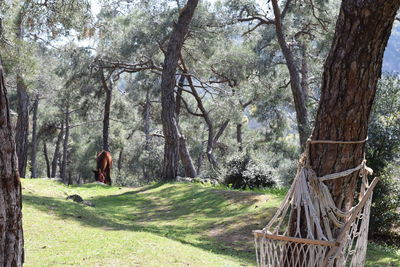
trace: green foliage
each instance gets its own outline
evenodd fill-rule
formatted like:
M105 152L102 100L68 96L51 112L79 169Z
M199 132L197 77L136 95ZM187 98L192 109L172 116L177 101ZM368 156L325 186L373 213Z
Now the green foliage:
M394 234L393 230L400 226L400 214L398 210L400 206L400 188L399 171L398 166L389 166L381 171L379 176L380 180L374 191L371 210L370 225L370 234L372 236L381 234L388 235Z
M400 225L400 215L398 211L400 204L400 190L398 177L399 171L397 165L400 149L400 80L396 74L385 74L380 81L374 105L369 127L369 139L367 145L367 151L366 155L368 164L374 171L374 175L379 176L381 179L374 190L373 203L371 211L370 235L385 234L390 234L394 227Z
M255 159L248 153L238 153L230 158L227 162L226 166L227 170L224 179L224 184L231 186L236 189L240 189L251 188L249 189L271 187L276 185L275 176L276 178L275 170L268 165Z

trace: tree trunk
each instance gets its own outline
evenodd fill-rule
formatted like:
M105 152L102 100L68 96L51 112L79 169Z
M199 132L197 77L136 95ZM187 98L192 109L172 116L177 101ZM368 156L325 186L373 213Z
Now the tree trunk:
M321 98L312 138L314 140L362 140L366 138L369 118L375 94L377 82L381 74L382 59L396 13L400 5L400 0L388 1L383 0L371 1L343 1L338 20L334 40L328 57L325 63L322 85ZM311 147L311 156L312 166L319 176L352 168L360 164L363 159L365 144L360 145L316 145ZM357 175L355 175L329 183L335 201L339 208L349 208L352 204Z
M151 140L150 132L151 122L151 111L152 105L151 107L150 89L151 88L147 87L146 92L146 101L144 106L143 117L143 128L145 136L145 144L144 148L145 152L150 150ZM149 175L147 166L143 165L142 168L143 173L143 177L147 179L150 175Z
M204 155L204 151L202 150L200 153L200 154L196 162L197 166L197 175L200 175L201 172L201 168L203 164Z
M281 12L278 4L278 0L272 0L273 9L275 17L275 28L279 45L284 56L286 61L286 65L288 69L290 77L290 82L296 113L297 124L300 140L300 145L303 149L306 143L306 142L310 135L310 129L308 119L308 114L306 104L306 98L302 89L301 84L300 77L298 72L293 54L286 42L281 19Z
M175 180L177 175L179 158L179 140L180 136L175 111L175 103L174 90L176 83L175 74L182 46L195 10L199 0L188 0L187 4L181 9L178 21L174 26L169 41L164 61L161 82L161 96L162 108L161 115L164 135L165 139L163 168L162 173L162 179L165 181Z
M195 99L197 103L197 106L201 112L201 117L203 117L208 128L208 135L207 146L206 151L207 157L212 168L217 169L219 168L218 163L214 156L213 151L214 146L218 138L215 137L215 130L213 122L209 114L205 108L203 104L202 100L196 89L192 79L190 75L188 75L188 71L184 66L184 73L187 75L186 78L191 89L192 94ZM229 121L227 121L225 126L220 128L224 130L227 125ZM219 131L219 133L221 136L223 132Z
M242 142L242 124L240 123L236 125L236 135L238 146L238 148L240 152L243 151Z
M51 167L49 158L48 154L47 145L46 141L43 141L43 152L46 164L46 170L47 178L50 178L51 176Z
M201 144L201 151L197 160L196 159L197 175L200 175L201 169L203 162L204 157L203 142L204 136L204 132L205 131L201 130L201 137L200 139L202 143Z
M197 176L196 170L191 156L186 144L186 140L185 136L182 134L180 135L179 144L179 153L182 164L184 168L185 176L185 177L189 177L193 178ZM182 132L179 126L179 119L181 107L182 97L182 93L184 84L185 76L183 75L182 74L179 80L176 98L176 112L177 122L180 132Z
M31 153L31 178L37 178L37 163L36 161L38 141L37 130L37 118L39 102L39 94L36 94L35 99L33 106L32 113L33 111L32 128L32 132Z
M197 174L193 161L191 157L188 149L186 143L186 139L182 134L180 137L179 150L180 158L182 162L184 169L185 173L185 177L189 177L193 178L197 176Z
M3 73L2 64L0 60L0 152L0 177L1 181L0 186L0 212L1 216L0 225L0 266L22 266L24 259L24 244L22 224L22 208L21 185L18 172L18 162L15 143L13 138L12 127L10 116L9 106Z
M122 147L120 150L117 163L117 168L119 172L121 171L122 167L123 152L124 148Z
M301 71L300 69L301 75L301 86L305 101L306 107L308 102L310 92L309 91L309 70L307 58L307 47L305 44L301 43L300 42L301 56Z
M217 161L215 158L213 151L214 148L219 139L222 135L229 123L229 120L227 120L221 125L217 133L217 134L214 135L214 128L212 124L211 123L211 127L209 127L209 131L207 145L207 156L213 168L218 169L219 169L219 166Z
M148 151L150 147L151 135L150 137L151 118L151 105L150 92L150 88L148 87L146 91L146 101L143 114L143 120L144 126L143 124L145 136L145 150Z
M67 172L68 156L68 152L69 132L69 123L70 117L69 106L67 106L66 109L64 116L65 116L65 124L63 145L62 164L61 163L60 177L63 181L65 184L67 177Z
M16 127L15 142L16 140L16 151L18 159L18 169L20 177L25 177L26 175L27 158L28 152L28 145L29 123L29 97L26 85L21 74L17 73L16 77L17 87L17 111L18 115ZM29 4L29 1L25 1L21 7L16 18L15 22L16 38L22 42L23 36L23 29L22 25L26 9ZM20 52L18 48L17 46L17 52Z
M27 89L22 77L19 75L17 75L17 110L18 116L16 130L16 147L18 159L18 169L21 177L25 177L26 175L27 158L28 152L28 145L29 123L29 97L27 91Z
M61 125L61 129L57 137L57 141L56 141L54 153L51 166L51 178L57 177L56 176L57 171L57 167L60 157L60 146L63 139L64 131L64 121L62 121Z
M343 1L338 19L334 38L331 49L325 64L323 77L320 103L312 136L312 140L354 141L364 140L367 136L368 121L376 90L377 81L381 74L382 60L384 52L391 30L396 13L400 5L400 0L388 1L383 0L365 1ZM318 176L339 172L358 166L362 162L365 149L365 143L360 144L311 144L311 165ZM333 199L339 209L349 210L353 204L357 181L358 172L345 177L326 182L330 189ZM293 231L296 219L294 214L291 221L291 228Z
M104 110L103 125L103 150L105 151L109 151L109 134L110 114L112 96L112 87L111 80L108 86L103 70L102 68L100 73L103 90L105 91L106 95Z

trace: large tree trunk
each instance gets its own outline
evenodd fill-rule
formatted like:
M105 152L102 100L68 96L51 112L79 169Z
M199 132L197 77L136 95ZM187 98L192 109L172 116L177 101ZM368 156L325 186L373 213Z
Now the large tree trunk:
M46 170L47 178L50 178L51 176L51 167L49 158L48 153L47 144L45 140L43 140L43 152L46 164Z
M24 259L24 246L22 223L22 209L21 186L18 171L18 163L15 144L12 131L12 124L10 118L9 106L3 73L2 64L0 60L0 152L0 177L1 181L0 186L0 212L1 216L0 225L0 266L22 266Z
M18 116L16 130L16 145L18 160L18 169L21 177L25 177L26 175L27 158L28 152L28 145L29 123L29 97L27 91L27 89L22 77L19 75L17 75L17 110Z
M60 149L61 143L63 139L64 131L64 121L62 121L61 125L61 129L57 137L57 142L56 140L55 148L52 161L51 168L51 176L49 177L53 178L56 177L57 170L57 166L60 158Z
M179 154L179 140L180 136L175 111L175 100L174 89L176 85L175 75L178 62L185 37L188 31L189 26L198 3L198 0L188 0L187 4L181 9L178 21L174 26L169 41L164 61L161 82L161 96L162 108L161 115L164 135L165 139L163 168L162 173L162 178L164 181L173 180L176 178L178 170Z
M364 140L367 136L368 121L375 94L377 82L381 72L383 54L388 40L396 13L400 5L400 0L387 1L383 0L367 1L355 1L343 0L336 27L336 31L330 52L325 64L322 85L322 92L314 129L311 140L357 141ZM311 144L311 165L318 176L339 172L358 166L362 162L365 149L365 143L359 144ZM345 177L326 182L330 189L334 200L338 208L348 210L353 204L358 172ZM296 219L292 217L292 231Z
M284 56L286 61L286 65L288 69L290 77L290 82L294 103L296 114L298 133L299 131L300 142L301 148L304 148L306 142L310 135L310 129L308 119L308 114L306 104L306 97L304 91L302 87L299 73L297 69L295 60L292 52L288 46L286 41L281 19L281 12L278 4L278 0L272 0L273 9L275 17L275 28L279 45Z
M105 91L106 95L104 110L103 125L103 150L105 151L109 151L109 134L110 114L112 95L112 87L111 80L108 85L104 75L103 69L101 69L101 74L100 72L103 90Z
M39 102L39 94L36 94L35 99L33 106L32 113L33 113L32 126L32 132L31 153L31 177L33 178L37 178L37 161L36 163L37 153L38 140L37 131L37 118Z
M63 181L64 183L67 182L67 174L68 156L68 152L69 132L69 125L70 117L69 106L67 106L64 114L65 118L64 134L63 147L62 160L60 172L60 177Z

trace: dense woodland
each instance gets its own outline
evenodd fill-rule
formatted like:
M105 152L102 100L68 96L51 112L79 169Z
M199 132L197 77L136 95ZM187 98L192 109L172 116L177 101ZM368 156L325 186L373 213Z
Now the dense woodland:
M356 1L375 11L368 19L379 21L358 23L357 16L366 16L358 6L343 1L342 12L340 0L302 0L270 1L248 0L216 1L123 0L73 1L49 0L0 0L0 57L2 68L1 92L7 91L8 102L1 99L1 112L9 108L7 129L14 132L17 159L11 159L21 178L58 178L66 184L79 184L95 182L92 171L96 166L95 156L102 150L110 151L113 158L111 176L113 185L137 186L155 182L175 181L181 177L190 177L199 182L206 181L244 190L271 187L287 188L295 175L299 158L310 136L317 140L364 140L368 131L367 147L312 150L313 168L322 175L354 166L366 154L367 163L381 179L374 194L370 227L370 237L393 244L399 243L400 170L398 165L400 153L400 79L398 73L381 73L383 51L390 34L399 3L385 4L381 1ZM350 177L341 184L331 185L335 198L344 208L355 199L351 188L355 180ZM377 82L377 90L352 91L346 88L374 88ZM8 132L0 134L0 142L7 136ZM350 26L357 24L357 32ZM386 15L387 21L378 19ZM340 88L336 94L332 88Z

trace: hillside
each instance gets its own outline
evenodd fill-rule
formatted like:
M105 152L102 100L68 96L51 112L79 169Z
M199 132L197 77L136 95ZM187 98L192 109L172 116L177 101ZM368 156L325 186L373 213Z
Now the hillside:
M26 266L247 266L255 265L251 230L262 228L282 199L282 195L273 193L265 194L221 190L196 184L156 184L138 188L111 187L95 184L69 187L54 181L42 179L29 180L23 179L24 218ZM400 266L400 254L394 250L373 245L369 251L369 266ZM77 194L93 203L96 207L88 207L66 199L66 195Z

